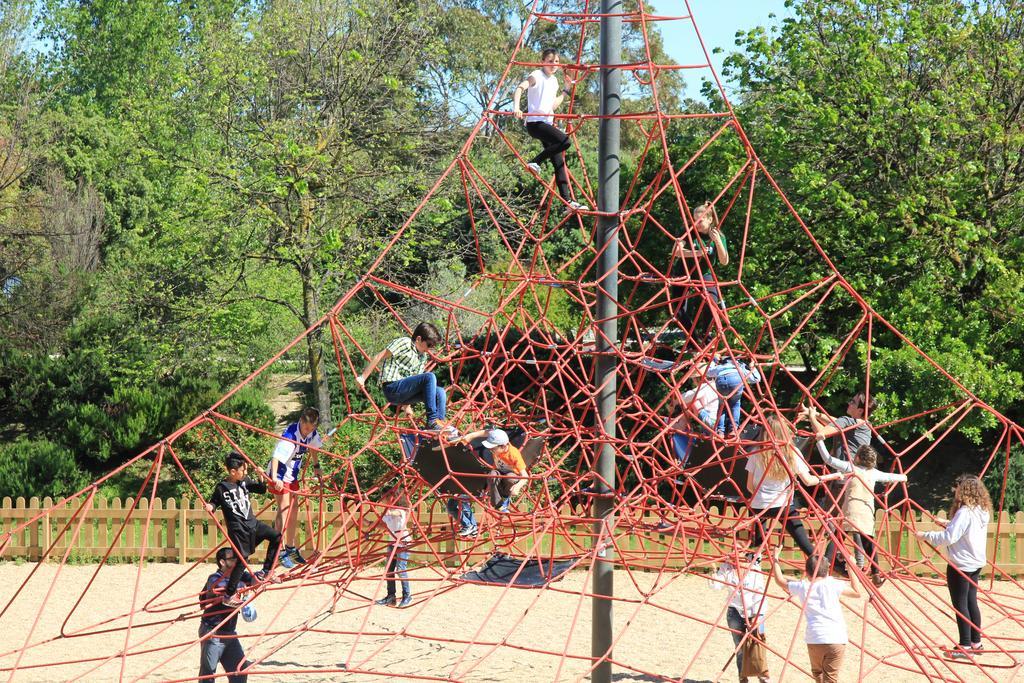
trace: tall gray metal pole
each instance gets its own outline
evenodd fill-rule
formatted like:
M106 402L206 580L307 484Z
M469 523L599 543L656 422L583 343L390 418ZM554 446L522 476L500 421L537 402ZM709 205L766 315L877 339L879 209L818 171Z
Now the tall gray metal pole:
M619 227L620 119L601 118L599 131L598 210L611 215L599 215L595 246L600 254L598 278L595 383L598 389L597 406L600 420L608 439L614 439L617 433L616 422L617 363L613 352L617 342ZM615 482L615 451L612 443L603 443L599 450L595 471L597 475L593 508L595 539L604 544L595 563L593 576L592 655L597 663L591 679L596 683L610 683L612 674L610 658L612 642L613 551L608 536L614 524L613 513ZM602 116L619 114L621 110L620 82L621 69L608 67L621 65L621 17L612 15L623 13L623 0L602 0L600 42L601 77L600 112Z

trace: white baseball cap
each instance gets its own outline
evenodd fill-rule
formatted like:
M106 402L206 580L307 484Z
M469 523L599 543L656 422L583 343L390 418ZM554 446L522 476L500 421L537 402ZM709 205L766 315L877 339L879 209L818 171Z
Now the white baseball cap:
M492 429L487 432L483 441L482 442L483 448L492 449L499 446L509 445L509 438L506 432L500 429Z

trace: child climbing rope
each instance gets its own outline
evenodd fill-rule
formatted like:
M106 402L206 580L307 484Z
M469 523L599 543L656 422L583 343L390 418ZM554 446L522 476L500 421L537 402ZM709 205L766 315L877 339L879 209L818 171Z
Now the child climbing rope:
M750 507L757 515L750 547L757 553L774 518L779 517L784 523L786 529L805 555L810 556L813 552L813 546L803 525L793 500L793 476L797 477L806 486L812 486L841 477L839 472L819 477L811 473L809 467L793 444L793 431L791 426L776 414L768 414L759 447L750 454L745 468L747 473L746 485L751 494Z
M981 615L977 598L978 584L981 570L986 564L987 533L992 509L990 496L982 481L977 476L961 475L956 481L948 522L935 520L946 528L940 531L916 531L917 536L936 547L948 546L947 584L955 615L960 642L947 653L954 659L966 659L983 651L981 639Z
M694 225L699 236L694 247L689 246L692 242L684 235L676 239L672 254L681 260L675 262L672 277L681 279L686 273L686 259L698 260L698 270L705 265L699 257L706 255L708 264L712 265L716 262L723 267L729 263L729 256L725 237L720 229L720 223L716 209L711 202L706 202L695 209L693 213ZM695 321L703 305L704 297L697 297L700 304L692 316L690 312L690 304L692 297L686 297L684 285L672 285L671 299L677 302L674 317L684 331L692 338L696 336ZM724 303L718 287L714 285L715 279L714 273L709 267L701 276L704 281L710 283L706 288L707 294L718 309L724 310Z
M267 484L246 479L248 465L243 456L235 451L225 457L226 478L217 485L205 508L212 515L218 506L222 509L228 537L239 557L246 561L260 543L267 540L268 548L262 569L253 574L257 581L282 582L274 573L274 564L281 542L281 533L270 526L256 519L249 497L250 491L257 493L267 493ZM232 608L243 604L242 597L235 594L246 564L237 562L232 570L224 591L224 603Z
M713 381L703 379L696 389L690 389L682 394L681 401L671 397L669 402L675 409L676 416L669 424L669 428L673 431L672 440L674 454L681 467L686 467L696 438L684 432L696 431L710 434L715 430L718 414L720 400ZM694 417L698 424L694 425Z
M726 405L717 424L717 433L722 436L729 436L737 429L740 423L742 399L747 384L753 384L761 381L761 376L757 368L749 368L746 363L731 357L727 357L711 363L704 376L709 380L714 380L716 390Z
M314 408L304 408L298 421L289 425L282 434L282 439L277 442L266 470L271 481L268 489L275 495L277 506L274 528L283 534L285 540L279 561L286 568L291 568L298 564L307 564L296 546L299 483L304 457L310 447L317 449L322 447L322 440L317 430L319 411ZM313 450L311 458L314 470L319 477L321 471L318 456Z
M812 555L806 559L803 579L788 582L783 575L779 558L782 547L775 550L773 569L774 582L792 596L803 606L806 622L805 635L812 675L816 682L827 683L837 683L848 637L847 629L840 597L860 598L859 584L855 574L851 574L849 583L829 576L829 562L824 556Z
M819 453L827 465L833 469L849 475L842 498L843 529L852 535L857 552L855 558L857 566L863 569L866 561L869 565L873 583L880 587L885 580L876 561L877 545L875 541L875 486L879 483L907 482L906 474L880 472L876 469L877 453L870 445L862 445L856 452L852 463L832 457L824 445L824 434L820 423L816 418L816 412L813 406L809 409L810 424L817 440L817 446ZM834 544L831 540L825 555L831 559L834 549Z
M572 146L568 136L554 125L554 112L562 104L563 96L569 94L568 88L560 88L555 72L559 69L559 56L557 50L549 48L542 51L542 67L531 72L528 77L517 86L512 97L514 114L517 119L524 119L524 113L521 108L521 98L524 91L528 93L528 110L525 114L527 134L543 143L544 147L527 165L530 170L539 176L541 172L540 164L549 158L554 169L556 185L560 196L572 211L587 211L588 207L572 198L563 154Z
M364 386L371 373L380 365L380 383L385 399L390 403L397 406L423 401L426 412L426 426L428 430L440 430L447 427L446 416L447 398L444 389L437 385L437 379L433 372L426 371L430 350L441 342L442 334L432 323L420 322L409 337L400 337L394 340L382 351L373 357L355 379L360 386Z

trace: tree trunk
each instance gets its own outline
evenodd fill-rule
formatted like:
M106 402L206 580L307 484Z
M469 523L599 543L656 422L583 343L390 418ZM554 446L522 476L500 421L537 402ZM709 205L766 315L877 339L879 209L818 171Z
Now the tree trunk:
M325 426L332 425L330 393L325 372L323 348L322 325L310 332L306 338L308 360L310 377L317 408L320 414L320 424ZM303 301L303 312L307 326L320 318L318 295L313 284L313 274L311 264L305 263L300 269L300 275L302 279Z

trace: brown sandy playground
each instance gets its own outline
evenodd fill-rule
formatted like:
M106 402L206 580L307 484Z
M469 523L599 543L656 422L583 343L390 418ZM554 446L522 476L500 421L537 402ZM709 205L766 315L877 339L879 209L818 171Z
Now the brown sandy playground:
M250 681L392 681L403 675L465 681L585 680L588 672L591 602L582 592L590 586L587 571L574 571L545 591L459 584L426 569L415 570L413 588L418 597L435 594L429 602L417 601L406 611L369 605L367 598L382 596L384 587L376 568L350 582L331 613L334 591L330 585L291 580L263 592L254 602L260 617L251 624L238 621L249 658L258 662ZM182 577L183 566L168 564L104 566L43 564L6 562L0 566L0 597L8 609L3 615L5 652L0 667L20 666L13 681L181 680L197 674L199 653L195 597L212 565L201 565ZM725 592L713 591L701 575L617 572L615 681L693 680L698 681L736 681L730 635L708 624L724 621ZM842 681L868 680L878 683L927 679L896 667L913 665L910 657L890 636L847 611L850 634L856 641L866 638L870 652L890 655L887 666L848 645ZM770 647L785 654L792 647L792 659L785 667L777 654L771 658L772 680L809 680L798 607L773 600L767 622ZM981 671L934 657L922 658L935 680L1019 681L1019 667L995 668L1010 663L1006 655L993 652L982 655L988 667ZM936 598L918 586L890 581L883 589L895 611ZM935 606L941 628L921 623L922 632L949 643L954 629L946 604ZM1012 637L1013 622L1001 622L989 611L985 628ZM27 643L42 643L25 651L19 663L11 651ZM9 605L12 595L35 569L36 573ZM59 667L34 668L40 663L71 662ZM135 607L130 637L125 616ZM535 651L567 652L566 658ZM126 639L130 656L122 660ZM683 610L709 623L682 615Z

